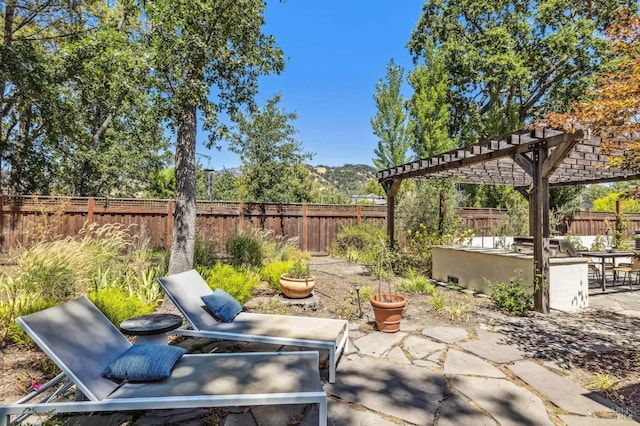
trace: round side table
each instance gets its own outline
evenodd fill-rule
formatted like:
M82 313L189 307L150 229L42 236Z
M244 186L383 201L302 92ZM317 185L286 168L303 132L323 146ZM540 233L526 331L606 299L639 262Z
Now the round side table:
M136 344L144 343L163 344L168 344L168 332L179 328L182 324L182 319L179 315L171 314L150 314L132 318L124 321L119 325L122 332L128 335L136 336Z

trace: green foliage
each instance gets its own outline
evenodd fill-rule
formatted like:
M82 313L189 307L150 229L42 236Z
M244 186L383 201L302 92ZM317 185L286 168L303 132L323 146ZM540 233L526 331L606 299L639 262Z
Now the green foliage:
M378 145L374 152L376 156L373 160L375 166L379 169L384 169L406 163L408 159L407 152L412 142L413 123L409 120L404 108L405 101L400 92L403 80L404 69L391 59L387 66L387 73L385 79L379 81L376 85L374 97L377 109L375 116L371 120L373 132L378 138Z
M587 389L592 389L604 392L610 392L615 391L619 384L620 383L609 376L610 375L598 373L595 377L586 384Z
M262 268L261 275L261 279L267 282L271 288L279 292L281 291L280 280L281 275L287 272L293 267L294 263L290 261L278 261L269 263Z
M436 289L434 285L429 281L427 277L414 271L413 269L409 269L408 273L406 278L401 279L398 285L399 290L404 292L411 293L424 293L432 295L435 293Z
M350 195L368 193L372 192L380 195L384 194L382 187L375 178L376 169L370 166L361 164L344 164L346 165L336 167L320 165L315 167L309 166L310 175L314 183L314 197L313 202L324 204L348 204Z
M635 212L640 212L640 200L633 198L625 198L624 193L618 192L613 192L593 201L593 207L592 211L612 212L616 212L616 201L620 198L620 208L622 213Z
M89 292L87 296L104 314L114 325L118 326L124 320L137 316L152 313L156 306L155 303L150 304L136 295L130 295L123 289L119 287L109 287Z
M196 233L194 253L194 265L199 266L211 267L219 260L217 255L220 253L218 240L207 236L201 233Z
M42 300L39 292L25 292L16 280L10 275L4 275L0 277L0 348L5 343L27 344L29 339L24 331L15 323L15 319L20 316L29 314L52 306L56 303Z
M298 279L307 278L311 277L312 275L308 262L307 262L302 259L299 259L294 262L292 267L287 271L287 275L292 278Z
M569 110L573 102L586 98L587 89L602 70L610 66L613 58L602 35L606 26L614 21L618 9L628 3L621 0L603 3L597 8L568 7L565 2L506 1L498 2L475 0L468 2L447 2L439 0L426 0L409 45L415 61L426 58L436 45L446 70L446 79L449 85L447 99L450 104L449 134L463 146L517 129L545 112ZM434 61L427 61L427 66L431 67Z
M437 312L443 311L446 307L447 303L447 299L446 295L442 292L440 290L436 289L431 295L429 300L434 310Z
M350 258L356 258L361 262L365 264L375 262L378 256L377 250L379 250L380 241L386 239L386 234L384 230L380 225L370 222L363 222L359 224L351 226L342 226L340 231L337 236L335 241L330 248L330 252L334 255L342 257L349 255Z
M142 247L135 247L125 228L118 225L106 225L99 227L93 225L82 230L76 239L68 238L49 242L43 241L21 250L18 254L18 267L3 274L0 279L0 336L20 344L25 338L14 324L15 317L64 302L90 289L93 296L103 304L104 311L116 325L128 315L152 312L162 294L155 278L167 273L162 254Z
M262 237L255 232L248 232L242 231L228 239L226 245L226 253L230 256L232 264L236 266L256 267L259 268L263 266L264 250Z
M225 291L234 297L242 305L251 298L253 290L257 287L261 276L258 273L247 270L239 270L230 265L221 263L217 263L205 273L207 284L213 289L219 288Z
M512 314L519 316L527 316L533 309L533 298L522 284L523 283L522 270L518 270L517 275L510 278L509 283L495 282L497 283L489 283L491 291L490 297L499 307Z
M298 117L295 113L287 113L278 106L280 95L268 100L264 109L255 109L246 116L238 113L234 118L238 125L239 132L231 136L230 150L239 155L242 162L241 168L242 172L241 183L246 201L254 202L289 203L296 202L307 202L311 200L312 183L304 161L312 158L312 154L302 151L302 145L292 136L297 132L290 122Z
M451 245L468 243L473 236L472 231L461 231L455 230L451 233L439 235L435 232L429 232L427 228L424 224L419 224L418 229L414 232L408 232L407 239L408 244L401 256L396 269L401 275L405 275L407 270L414 270L429 275L432 268L432 250L433 246L442 245Z
M590 247L591 252L592 251L603 251L606 247L610 246L610 243L608 242L608 238L602 235L597 235L594 239Z
M448 151L455 148L455 141L450 138L449 133L450 106L447 98L448 86L447 71L442 53L434 48L424 52L426 65L417 65L415 69L408 74L408 83L413 87L413 93L408 105L411 119L414 124L414 136L412 148L417 158L425 158Z

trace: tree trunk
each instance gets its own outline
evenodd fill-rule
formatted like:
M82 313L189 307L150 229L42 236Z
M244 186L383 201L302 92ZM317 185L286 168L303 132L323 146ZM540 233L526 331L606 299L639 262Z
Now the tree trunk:
M193 268L194 258L196 213L196 169L195 156L197 119L195 106L187 106L182 109L178 122L178 130L175 159L176 188L175 193L175 206L173 234L169 267L169 274L179 273Z

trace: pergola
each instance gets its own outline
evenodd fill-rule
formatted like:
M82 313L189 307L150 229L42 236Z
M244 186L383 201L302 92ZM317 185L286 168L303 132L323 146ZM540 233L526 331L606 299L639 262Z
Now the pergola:
M544 283L549 283L549 188L555 186L578 185L640 179L640 173L611 167L610 158L601 153L601 138L586 138L581 130L570 133L552 129L536 129L519 131L470 146L379 171L377 177L387 193L387 233L392 242L394 237L395 197L402 181L406 179L438 177L454 177L465 183L513 186L529 199L529 229L533 238L535 274L534 293L534 306L537 311L546 313L549 309L549 288ZM621 156L625 154L622 150L612 156Z

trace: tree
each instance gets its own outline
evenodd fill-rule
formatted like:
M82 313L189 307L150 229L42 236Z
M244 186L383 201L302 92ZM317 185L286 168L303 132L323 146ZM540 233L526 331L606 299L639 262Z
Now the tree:
M425 65L417 65L415 69L408 74L408 81L414 91L409 102L409 111L411 119L414 124L414 136L412 148L417 158L426 158L455 148L455 142L449 135L450 107L447 98L448 89L447 72L439 50L433 49L425 52Z
M621 0L606 1L596 0L587 4L558 1L509 0L501 2L486 0L473 0L458 2L439 0L427 0L408 46L416 59L422 57L425 51L436 45L441 52L449 75L450 87L448 97L452 113L450 127L452 136L465 146L487 138L515 130L550 111L567 111L574 100L585 99L585 90L591 85L596 75L610 65L610 51L601 36L603 29L614 20L617 9L629 2Z
M133 2L123 1L108 3L96 1L78 2L38 2L25 0L2 2L5 7L1 18L3 35L0 51L0 158L2 162L2 185L5 191L21 193L56 193L88 196L134 195L152 173L165 165L167 141L161 123L150 108L149 71L140 36L140 12Z
M307 202L311 200L312 185L304 161L312 158L312 154L301 151L301 144L292 136L297 132L290 122L298 117L295 113L288 113L278 106L281 96L276 96L268 100L264 108L255 110L246 115L238 113L234 118L238 126L238 132L230 138L230 150L240 156L242 176L240 185L244 191L245 199L250 202L273 203Z
M376 86L374 97L377 109L375 116L371 120L373 132L378 138L378 148L374 150L376 156L373 160L374 165L379 169L385 169L408 162L407 152L412 142L412 125L405 111L405 102L400 92L403 79L404 69L391 59L387 67L387 73L385 79L381 79Z
M177 134L175 161L176 181L176 193L173 237L169 268L171 274L192 268L194 258L196 205L196 169L195 152L198 109L204 120L204 128L209 131L209 145L213 146L229 130L219 119L219 114L226 112L234 113L243 105L252 106L259 75L283 70L283 55L273 38L262 33L265 4L262 0L213 1L155 0L144 3L144 14L149 20L148 42L153 54L152 61L160 95L158 99L169 125Z
M574 102L572 113L552 113L546 116L547 123L572 129L576 127L584 128L590 133L603 139L602 147L605 154L619 153L621 150L626 155L613 157L610 165L629 170L640 170L640 142L637 135L640 130L640 16L630 14L628 10L621 10L618 16L618 20L607 28L606 35L609 44L617 59L615 67L598 79L595 85L588 93L590 100L583 102Z

